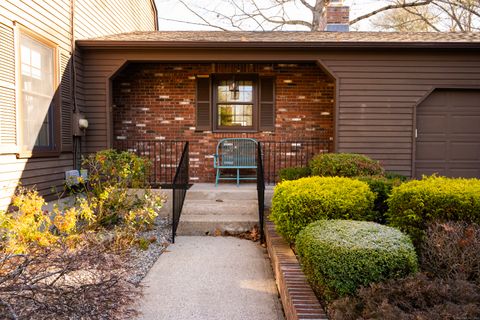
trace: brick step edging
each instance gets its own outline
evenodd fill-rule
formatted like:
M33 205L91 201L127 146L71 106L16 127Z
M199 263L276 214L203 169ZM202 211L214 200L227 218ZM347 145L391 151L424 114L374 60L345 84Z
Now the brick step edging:
M294 253L287 242L283 238L277 234L274 224L270 220L266 219L265 228L265 235L268 252L271 260L272 266L285 314L287 320L329 320L326 314L309 284Z

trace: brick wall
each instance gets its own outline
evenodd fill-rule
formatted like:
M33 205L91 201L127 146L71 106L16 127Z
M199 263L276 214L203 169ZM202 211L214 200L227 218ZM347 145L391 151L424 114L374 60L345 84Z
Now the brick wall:
M249 137L264 141L293 141L319 139L333 139L334 99L334 81L313 63L290 64L227 64L193 63L189 64L135 63L126 67L113 82L113 110L114 140L145 139L162 141L167 140L190 140L190 175L192 182L214 182L214 175L212 155L219 139L229 137ZM276 111L275 130L271 132L243 133L213 133L209 131L198 132L195 126L195 108L196 76L214 73L230 73L233 72L253 72L262 75L276 76Z

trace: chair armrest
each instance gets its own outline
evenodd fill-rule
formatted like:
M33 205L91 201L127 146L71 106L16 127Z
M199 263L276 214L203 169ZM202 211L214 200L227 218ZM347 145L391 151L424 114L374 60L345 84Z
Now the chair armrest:
M214 162L214 168L218 167L217 166L217 164L218 154L212 154Z

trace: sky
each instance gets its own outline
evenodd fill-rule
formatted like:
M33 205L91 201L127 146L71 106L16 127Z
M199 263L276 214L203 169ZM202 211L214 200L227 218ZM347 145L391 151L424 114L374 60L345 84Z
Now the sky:
M155 0L157 6L159 18L159 30L215 30L208 27L165 20L165 18L169 19L196 22L201 20L184 7L178 0ZM351 18L373 11L377 8L381 7L385 4L385 0L345 0L345 4L350 6L351 13L350 11ZM215 8L219 11L227 13L229 9L218 0L186 0L194 7L202 7ZM372 25L367 20L355 26L355 29L364 31L373 29ZM303 18L305 13L300 10L295 10L291 18ZM201 12L201 9L197 9L196 12ZM266 0L258 0L261 2Z

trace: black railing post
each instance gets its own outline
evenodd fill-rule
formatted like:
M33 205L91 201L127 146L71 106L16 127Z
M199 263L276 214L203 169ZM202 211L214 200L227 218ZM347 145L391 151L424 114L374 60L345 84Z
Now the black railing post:
M265 190L264 171L262 155L262 151L261 142L257 142L257 196L258 200L259 218L260 240L262 242L264 242L264 213L265 209L264 205L265 199Z
M180 160L176 169L175 175L173 179L172 188L172 243L176 242L175 241L175 237L177 228L179 223L182 210L188 187L189 179L189 142L187 141L184 146Z

